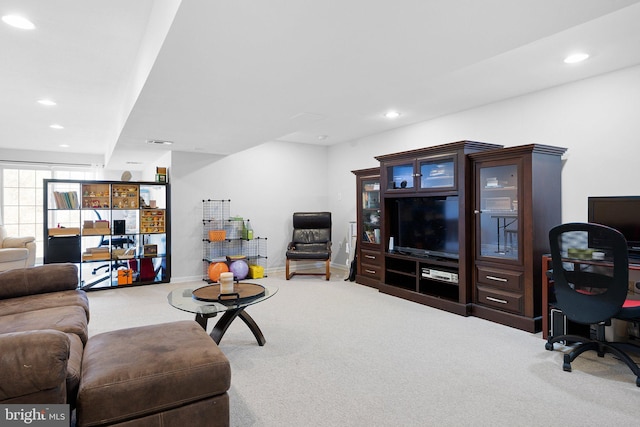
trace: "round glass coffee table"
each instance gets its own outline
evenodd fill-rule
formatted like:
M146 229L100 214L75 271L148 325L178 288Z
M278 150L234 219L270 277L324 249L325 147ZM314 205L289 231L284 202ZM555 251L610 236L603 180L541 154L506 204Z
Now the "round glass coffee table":
M167 298L170 305L180 310L195 314L195 319L206 331L207 327L207 322L209 318L216 317L218 313L223 313L210 334L213 340L218 344L231 323L235 320L236 317L240 317L249 328L255 337L259 345L263 346L266 341L260 329L253 319L244 309L248 306L262 302L277 293L278 289L277 287L248 284L265 288L263 293L254 297L242 298L238 300L228 299L224 299L220 301L212 299L201 300L194 296L194 291L200 291L213 285L208 285L198 288L176 289L169 293Z

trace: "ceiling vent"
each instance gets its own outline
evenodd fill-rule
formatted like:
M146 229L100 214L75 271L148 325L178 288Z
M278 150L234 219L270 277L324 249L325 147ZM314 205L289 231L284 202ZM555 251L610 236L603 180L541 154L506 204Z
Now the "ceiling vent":
M160 145L170 145L174 143L172 141L160 140L149 140L145 141L149 144Z

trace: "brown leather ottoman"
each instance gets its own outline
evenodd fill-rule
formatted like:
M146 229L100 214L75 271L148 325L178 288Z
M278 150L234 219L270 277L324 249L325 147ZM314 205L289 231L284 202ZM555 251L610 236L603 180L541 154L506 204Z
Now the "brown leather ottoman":
M229 426L229 403L227 391L230 386L231 375L229 362L208 334L194 321L180 321L170 323L132 328L103 333L92 337L88 340L84 352L76 415L78 427L110 425L143 426Z

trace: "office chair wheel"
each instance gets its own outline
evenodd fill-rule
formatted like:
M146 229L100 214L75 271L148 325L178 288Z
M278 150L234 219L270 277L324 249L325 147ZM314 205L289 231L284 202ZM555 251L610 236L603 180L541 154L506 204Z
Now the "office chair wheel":
M640 387L640 377L637 377L636 380L636 386L639 387Z
M565 354L564 357L563 370L567 372L571 372L572 368L571 367L570 360L570 356L569 354Z
M554 350L554 346L553 343L547 342L545 344L545 349L549 351L553 351Z

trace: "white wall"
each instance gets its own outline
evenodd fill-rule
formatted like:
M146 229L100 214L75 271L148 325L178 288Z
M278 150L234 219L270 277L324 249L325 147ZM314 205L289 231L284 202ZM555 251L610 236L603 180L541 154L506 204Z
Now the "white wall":
M291 236L291 219L293 211L306 211L325 210L327 206L327 147L281 142L271 142L230 156L215 156L174 152L170 172L172 203L172 281L191 280L202 277L203 270L202 255L202 199L231 199L231 215L237 215L250 220L256 237L266 237L268 250L268 270L283 267L285 250Z
M432 120L330 147L328 155L329 207L334 213L334 230L340 232L347 227L336 228L336 222L355 220L355 178L348 171L355 169L378 166L374 156L462 140L471 140L495 143L507 146L535 143L568 147L562 174L562 197L563 221L587 221L587 197L598 195L640 195L640 144L638 140L640 133L640 67L633 67L616 72ZM347 239L343 234L334 236L334 241Z
M231 199L232 213L251 219L255 235L268 238L268 269L283 268L285 248L291 233L291 215L294 211L330 210L333 215L333 264L345 265L348 223L355 220L356 187L352 170L378 166L375 156L467 139L502 144L506 146L535 143L568 147L562 176L563 196L563 221L585 221L587 217L587 197L591 195L640 195L640 145L637 140L640 130L640 65L616 72L493 104L329 147L281 142L270 142L227 157L175 152L161 159L161 166L169 166L172 201L172 276L175 281L198 279L202 276L202 199ZM3 159L30 161L69 161L38 153L3 149ZM153 180L154 168L136 173L133 180ZM92 162L100 160L93 156L73 155L73 162ZM104 179L119 179L120 173L110 171Z
M251 219L255 235L268 237L268 269L283 267L285 248L291 234L291 213L297 210L330 210L333 214L333 264L345 265L348 222L355 220L356 187L352 170L378 166L374 156L467 139L501 144L507 146L535 143L568 147L563 174L563 221L583 221L587 219L587 196L592 195L640 195L640 172L636 166L640 158L640 144L635 140L640 133L640 66L497 103L329 147L273 142L227 157L174 153L170 170L172 189L173 280L177 281L202 277L201 199L231 199L232 213Z

